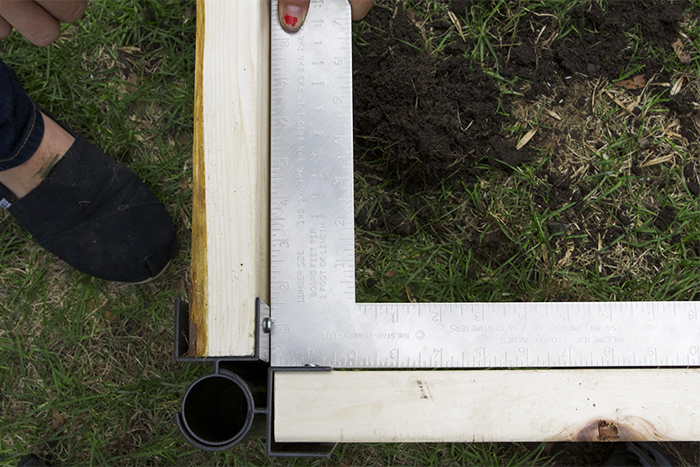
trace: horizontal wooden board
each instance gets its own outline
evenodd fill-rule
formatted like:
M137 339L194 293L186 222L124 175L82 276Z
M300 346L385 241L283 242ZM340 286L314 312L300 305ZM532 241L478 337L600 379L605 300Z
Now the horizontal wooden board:
M566 370L507 370L397 371L276 372L274 383L274 432L276 442L410 442L619 441L657 440L700 441L700 369L600 369Z

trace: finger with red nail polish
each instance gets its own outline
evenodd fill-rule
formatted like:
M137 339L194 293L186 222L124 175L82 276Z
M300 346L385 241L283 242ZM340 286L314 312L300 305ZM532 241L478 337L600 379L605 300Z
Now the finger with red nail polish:
M302 26L308 12L310 0L279 0L278 5L278 14L280 23L283 29L291 33L298 31Z

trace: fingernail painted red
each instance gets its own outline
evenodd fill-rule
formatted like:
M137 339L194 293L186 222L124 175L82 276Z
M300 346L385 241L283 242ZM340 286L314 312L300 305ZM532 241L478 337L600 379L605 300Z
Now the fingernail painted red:
M297 17L289 15L285 15L284 18L286 24L292 27L295 27L299 20Z

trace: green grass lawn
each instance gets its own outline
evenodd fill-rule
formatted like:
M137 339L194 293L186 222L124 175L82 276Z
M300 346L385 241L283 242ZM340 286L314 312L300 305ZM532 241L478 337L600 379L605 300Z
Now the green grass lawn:
M189 445L178 433L173 418L188 385L212 368L173 361L173 299L186 297L189 286L195 39L195 0L92 1L83 20L66 27L57 44L36 48L16 34L0 43L0 57L16 71L30 96L115 158L135 170L166 205L178 228L180 252L166 274L151 284L138 286L109 283L79 274L40 248L8 214L0 210L0 465L12 466L30 452L56 465L414 465L541 465L552 460L541 445L491 443L344 445L337 448L330 460L268 460L262 441L252 441L221 453L203 452ZM409 237L364 229L357 234L359 301L455 301L550 300L563 295L572 300L685 300L696 296L700 279L700 214L697 195L688 186L688 168L698 177L698 142L675 138L679 128L665 108L671 87L651 87L635 105L641 109L642 121L630 119L628 109L637 96L606 82L596 88L595 121L588 121L573 108L547 104L548 113L527 100L499 72L496 50L506 42L524 12L549 8L562 16L561 34L576 35L564 19L573 6L589 3L554 0L503 0L476 3L469 20L449 17L444 2L405 2L417 21L429 17L452 25L438 33L425 28L425 42L413 45L435 55L464 34L475 45L464 53L498 81L501 94L516 97L503 132L516 142L535 126L541 129L529 144L537 155L512 172L479 163L480 182L456 188L451 184L426 193L409 195L381 180L356 178L356 205L380 218L383 198L405 207L407 221L416 223ZM567 145L579 156L571 169L576 184L587 187L578 203L550 204L551 194L543 192L542 171L557 165L555 143ZM656 51L669 68L673 85L679 78L698 103L700 92L700 28L697 20L685 24L691 63L680 66L668 52ZM483 259L474 253L493 232L512 244L512 257ZM596 145L588 147L554 139L567 129L598 129ZM638 153L654 145L655 156L639 159L649 171L641 178L621 154ZM595 231L585 228L623 215L628 221L621 229ZM355 29L357 43L378 32L360 23ZM429 214L409 211L418 196ZM384 1L374 8L394 9L396 2ZM661 222L659 212L674 213L670 222ZM638 53L652 53L637 39Z

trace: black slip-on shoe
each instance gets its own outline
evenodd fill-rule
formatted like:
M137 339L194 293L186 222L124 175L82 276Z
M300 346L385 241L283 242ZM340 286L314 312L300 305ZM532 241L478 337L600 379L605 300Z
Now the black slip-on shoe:
M92 276L111 281L134 283L146 282L158 276L166 267L176 252L177 246L176 232L170 216L165 208L134 172L112 159L56 118L53 119L76 138L74 143L38 186L21 199L16 199L10 191L0 183L0 207L4 207L44 248L76 269ZM42 109L49 117L54 117Z
M673 467L672 457L664 447L659 442L625 442L623 443L614 443L618 445L613 450L610 458L606 461L605 466L623 467L630 466L659 467Z
M33 455L27 455L19 461L17 467L52 467L44 461L42 461Z

